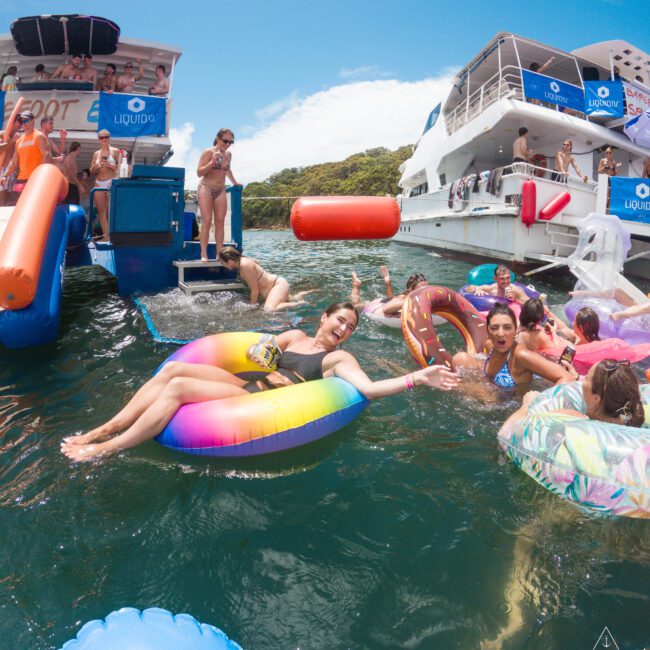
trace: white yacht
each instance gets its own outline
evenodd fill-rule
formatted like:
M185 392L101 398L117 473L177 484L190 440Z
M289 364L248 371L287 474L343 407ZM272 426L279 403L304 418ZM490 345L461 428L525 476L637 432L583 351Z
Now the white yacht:
M83 15L48 15L19 18L11 24L11 34L0 35L0 47L1 73L15 66L17 70L16 90L5 92L3 126L19 98L23 97L22 110L34 112L37 128L43 116L53 116L55 129L52 135L56 143L59 129L67 130L67 143L77 141L82 145L78 163L80 169L88 167L92 153L98 149L97 135L99 119L100 94L91 82L74 79L50 79L34 80L36 65L43 64L46 74L51 75L61 65L69 62L74 54L91 54L93 66L101 78L106 64L114 64L118 76L123 73L125 64L130 62L137 73L137 59L142 61L144 77L136 82L133 94L146 96L155 79L155 66L163 65L170 80L170 91L166 99L166 124L162 135L142 135L135 137L111 137L111 145L128 152L130 164L141 163L151 165L163 164L170 156L169 124L174 71L182 50L173 46L124 37L117 24L106 18Z
M456 77L444 102L433 109L411 156L400 168L402 221L394 240L472 256L501 259L528 266L543 264L543 269L561 265L577 244L576 223L591 212L605 212L608 208L609 176L596 173L607 146L612 147L618 176L634 179L638 201L631 201L633 214L620 214L634 242L624 272L650 278L650 265L646 256L650 251L650 180L641 180L645 159L650 156L648 133L634 141L624 130L629 120L650 110L650 56L627 42L617 40L594 44L568 53L510 33L499 33ZM571 140L575 159L586 181L571 168L568 177L553 173L555 157L565 140ZM522 185L531 179L535 185L534 223L529 226L522 222ZM522 127L528 128L528 145L534 157L523 163L513 163L513 143ZM570 202L548 221L539 220L539 210L567 191ZM617 83L622 93L617 117L612 117L611 102L601 100ZM586 115L585 88L593 92L594 82L598 82L596 103L604 108Z

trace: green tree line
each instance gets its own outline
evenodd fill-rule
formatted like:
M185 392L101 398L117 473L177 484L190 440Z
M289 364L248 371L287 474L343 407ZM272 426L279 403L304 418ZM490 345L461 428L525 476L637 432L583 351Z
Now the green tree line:
M396 195L399 191L397 183L400 177L399 167L412 153L412 146L403 146L394 151L382 147L370 149L353 155L342 161L321 164L300 168L285 169L273 175L265 181L249 183L243 191L243 228L284 228L289 226L290 212L294 199L280 200L254 200L255 197L286 197L337 195L362 195L369 196Z

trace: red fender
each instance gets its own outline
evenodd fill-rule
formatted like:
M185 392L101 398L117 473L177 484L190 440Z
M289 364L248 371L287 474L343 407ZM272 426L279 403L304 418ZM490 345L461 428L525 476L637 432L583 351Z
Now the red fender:
M386 239L396 234L400 224L400 210L396 200L389 197L341 196L328 196L326 197L304 197L297 200L291 209L291 224L295 236L302 241L331 240Z
M522 194L521 217L522 223L529 227L535 222L536 208L536 186L533 180L527 180L522 185Z
M571 196L568 191L564 191L555 197L540 210L539 219L542 220L549 221L566 207L571 200Z

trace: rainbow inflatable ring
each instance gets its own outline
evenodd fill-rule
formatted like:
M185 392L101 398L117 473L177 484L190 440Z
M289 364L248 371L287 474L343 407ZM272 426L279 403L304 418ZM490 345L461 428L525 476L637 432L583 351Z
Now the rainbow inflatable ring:
M161 445L192 454L220 457L244 457L261 455L285 450L312 442L338 430L353 421L369 402L353 385L339 378L328 378L237 397L183 405L156 439ZM246 351L262 337L263 333L241 332L217 334L193 341L177 350L159 368L172 361L213 365L248 379L265 372L246 357Z

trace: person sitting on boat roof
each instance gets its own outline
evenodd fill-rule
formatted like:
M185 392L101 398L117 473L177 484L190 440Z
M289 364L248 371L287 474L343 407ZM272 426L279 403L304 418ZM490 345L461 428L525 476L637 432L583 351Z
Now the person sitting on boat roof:
M400 313L407 295L413 291L428 284L424 274L415 274L410 276L407 281L405 293L395 295L392 286L389 271L386 266L380 266L380 274L384 281L386 297L382 301L381 307L384 316L394 316ZM360 308L364 306L360 293L361 281L355 272L352 272L352 286L350 296L350 301L355 307Z
M77 80L81 78L80 76L81 70L80 66L82 59L80 54L73 54L70 62L62 65L54 72L51 78L54 79L59 79Z
M227 246L220 250L218 258L226 268L232 271L237 271L240 277L251 290L250 299L251 304L257 305L260 297L265 301L263 309L267 311L276 311L296 307L307 303L302 298L313 291L303 291L291 296L289 283L285 278L268 272L255 260L244 256L235 247Z
M533 150L528 148L527 140L529 131L526 127L521 127L519 130L519 137L514 140L513 145L513 163L526 163L533 159ZM518 164L516 167L513 164L513 171L523 171Z
M44 116L41 120L40 127L42 132L47 139L47 143L50 156L49 162L57 164L62 163L65 157L65 143L67 136L67 132L64 128L59 130L60 138L60 147L56 145L50 137L54 129L54 118L50 116Z
M140 59L139 58L135 60L139 67L139 70L137 74L133 75L133 65L131 62L127 62L124 67L124 73L117 78L117 92L126 93L132 93L135 87L135 83L144 76L144 70Z
M4 92L12 91L16 91L16 84L19 79L17 76L17 66L12 66L8 68L6 73L2 75L0 82L0 90Z
M115 92L117 83L116 66L111 63L106 63L104 70L104 76L98 79L96 85L96 90L111 93Z
M165 76L166 70L165 65L158 65L155 70L156 80L149 89L149 94L157 96L165 96L169 93L170 83L169 78Z
M567 182L569 171L569 166L572 165L576 172L586 184L588 177L581 172L572 153L572 141L568 139L563 142L562 148L555 154L554 171L552 175L552 180L558 182Z
M569 381L579 378L577 372L569 365L562 365L546 359L536 352L530 350L524 345L517 344L517 320L513 311L505 303L496 303L488 313L486 321L488 338L488 344L492 348L486 360L465 352L460 352L453 356L452 365L453 370L480 371L496 387L507 390L512 390L524 384L531 383L534 374L554 383ZM469 381L464 387L476 395L480 390L480 384L475 383L471 386Z
M458 377L444 366L434 365L397 377L373 382L363 370L354 356L340 348L352 335L358 324L359 314L351 303L335 303L327 308L320 318L318 329L313 337L295 329L281 333L276 340L281 352L278 369L265 377L263 382L248 382L221 368L208 364L173 362L165 364L156 375L145 384L122 410L107 422L86 434L64 438L61 447L62 453L72 460L83 461L137 446L160 433L183 404L209 401L244 396L257 392L329 377L338 377L350 383L369 400L397 394L421 385L449 391L458 385Z
M618 172L618 170L623 164L619 162L616 162L613 158L613 152L612 147L608 146L605 151L605 157L600 160L598 167L598 174L605 174L611 177L616 176Z
M98 71L92 66L93 58L91 54L85 54L83 58L83 67L80 73L80 79L92 82L94 88L96 84L98 76Z
M46 136L40 131L35 129L34 114L29 111L23 111L18 117L18 121L22 126L24 133L17 140L14 154L3 175L0 179L0 184L4 183L15 169L17 178L14 184L12 195L16 198L16 194L22 192L29 178L33 172L40 164L50 162L50 153Z
M523 304L530 298L523 289L511 283L511 271L503 264L498 264L495 269L494 274L495 282L491 284L481 285L469 285L465 290L469 293L473 293L478 296L487 295L504 297L511 301L517 301Z
M51 75L45 71L45 67L42 63L35 66L35 73L32 78L32 81L39 81L51 79Z

